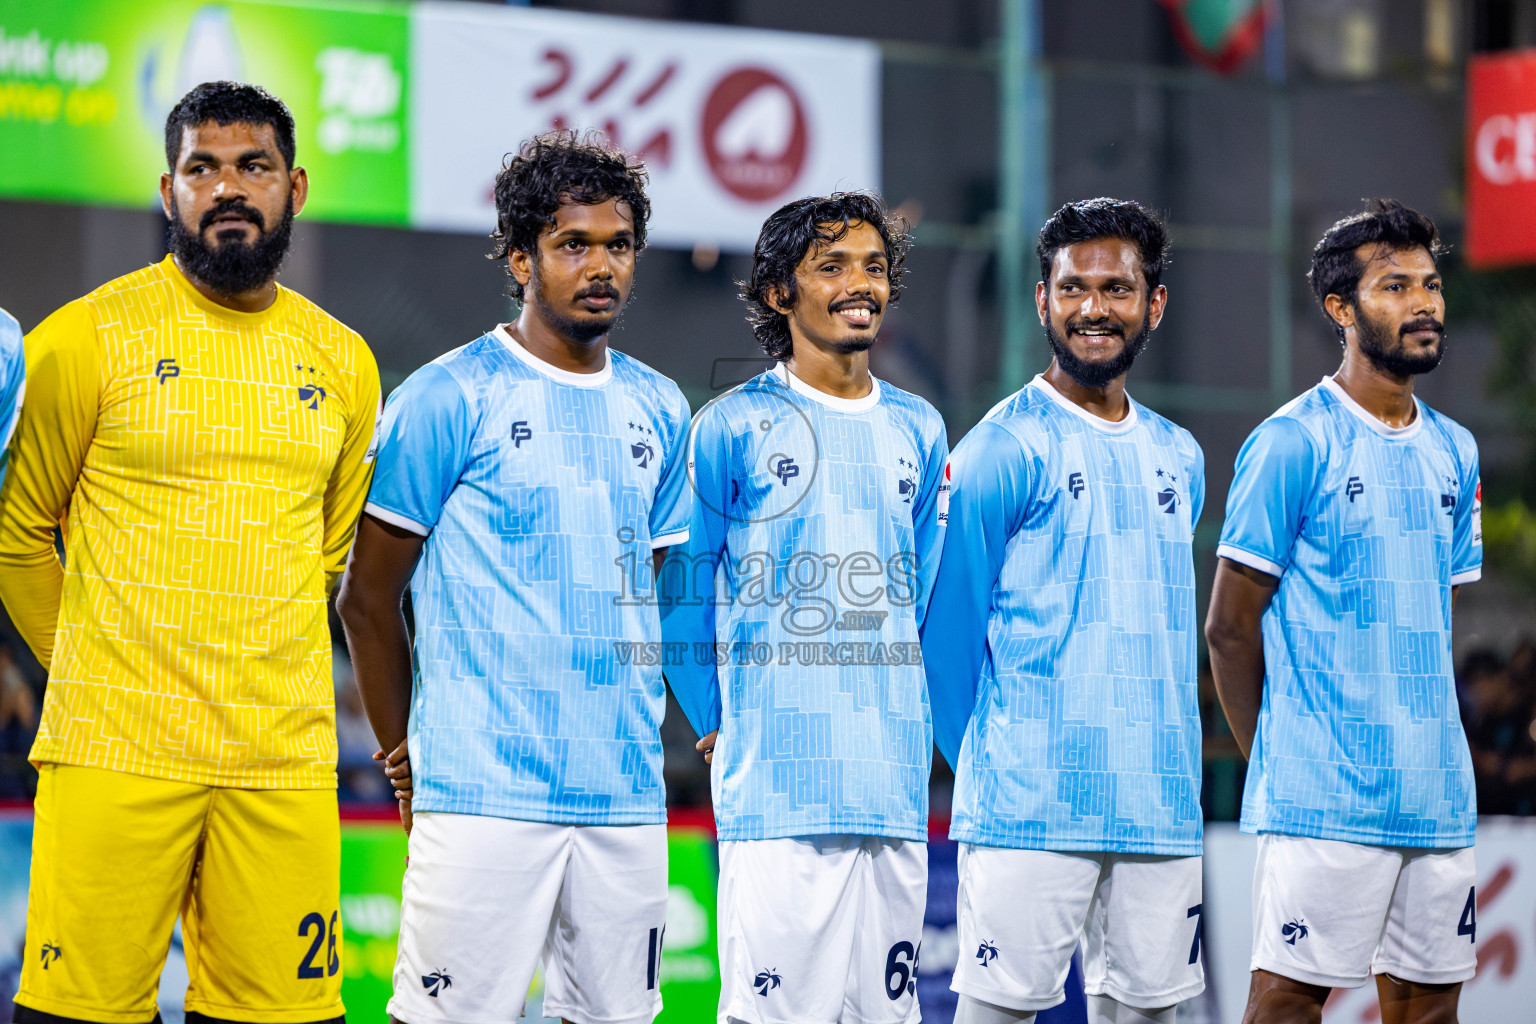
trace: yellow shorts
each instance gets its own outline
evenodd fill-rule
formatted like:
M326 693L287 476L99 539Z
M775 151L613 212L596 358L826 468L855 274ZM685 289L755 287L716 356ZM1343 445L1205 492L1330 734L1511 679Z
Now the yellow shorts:
M15 1003L54 1016L112 1024L144 1023L155 1018L158 981L180 913L189 977L185 1010L221 1020L299 1024L342 1017L339 898L339 825L335 790L249 790L209 787L78 766L43 765L37 794L23 971Z

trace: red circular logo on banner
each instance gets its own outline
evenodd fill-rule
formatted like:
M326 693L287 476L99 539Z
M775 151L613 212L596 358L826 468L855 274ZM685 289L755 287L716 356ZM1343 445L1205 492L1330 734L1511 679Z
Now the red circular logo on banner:
M750 202L768 201L785 193L799 177L806 159L808 130L803 105L793 88L781 77L764 68L746 67L729 72L714 85L703 108L702 137L708 165L716 180L732 195Z

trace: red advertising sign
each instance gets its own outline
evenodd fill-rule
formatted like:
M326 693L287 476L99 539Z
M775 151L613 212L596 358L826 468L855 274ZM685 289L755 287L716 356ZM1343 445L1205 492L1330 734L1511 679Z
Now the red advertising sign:
M1481 268L1536 262L1536 49L1518 52L1472 57L1468 68L1468 103L1466 257L1470 265Z

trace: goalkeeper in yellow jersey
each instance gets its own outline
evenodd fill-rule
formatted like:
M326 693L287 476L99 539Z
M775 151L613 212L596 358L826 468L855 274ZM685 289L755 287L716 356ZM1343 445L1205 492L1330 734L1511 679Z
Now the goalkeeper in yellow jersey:
M294 120L283 102L257 87L219 81L193 88L168 115L161 197L170 222L170 257L63 306L25 338L27 393L0 496L0 600L50 675L32 759L40 771L22 978L14 1018L21 1024L148 1022L156 1017L157 981L180 913L189 975L187 1021L308 1023L342 1018L334 709L326 606L328 587L341 571L368 485L380 387L374 358L358 335L274 279L309 187L304 169L294 165Z

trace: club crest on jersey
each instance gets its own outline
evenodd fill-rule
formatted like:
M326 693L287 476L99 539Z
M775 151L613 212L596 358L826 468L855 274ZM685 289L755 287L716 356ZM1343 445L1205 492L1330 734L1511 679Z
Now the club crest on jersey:
M42 968L46 970L50 967L51 963L62 959L62 950L55 944L45 942L42 946L40 952L40 959Z
M316 379L312 379L297 386L297 391L300 402L312 410L317 409L327 396L324 386ZM317 372L316 368L308 367L308 373L314 378ZM296 364L295 369L302 371L306 368L301 364Z
M768 464L769 469L778 479L781 485L787 486L790 480L800 475L800 468L791 456L778 455L771 458Z
M1287 944L1294 946L1299 939L1303 939L1307 937L1309 930L1302 917L1283 924L1281 931Z
M903 457L898 457L898 464L900 468L901 478L898 484L898 494L904 503L911 504L918 488L918 469L914 462L907 460Z
M1358 476L1351 476L1346 483L1345 494L1352 505L1357 496L1363 493L1364 488L1363 484Z
M1067 484L1067 488L1070 492L1075 501L1085 488L1084 478L1081 472L1074 472L1069 475Z
M514 443L515 448L519 448L523 442L531 439L532 434L527 421L516 421L512 424L511 429L510 436Z
M167 379L179 377L181 370L174 357L160 359L155 366L155 376L159 379L159 383L163 385Z
M643 423L629 422L629 449L632 457L641 469L647 469L655 457L654 438L654 432L652 428Z
M979 946L976 955L980 966L987 967L991 961L997 960L999 953L995 944L989 940L985 940Z
M1178 494L1173 486L1177 481L1177 477L1159 468L1155 471L1157 477L1164 478L1167 482L1166 486L1157 492L1157 499L1163 512L1169 514L1174 514L1178 505Z
M781 976L776 972L776 968L771 968L759 972L754 979L753 984L759 995L766 997L770 989L779 987L781 983Z
M452 986L452 979L446 969L439 969L430 974L422 976L422 983L428 995L434 998L438 997L441 992Z

